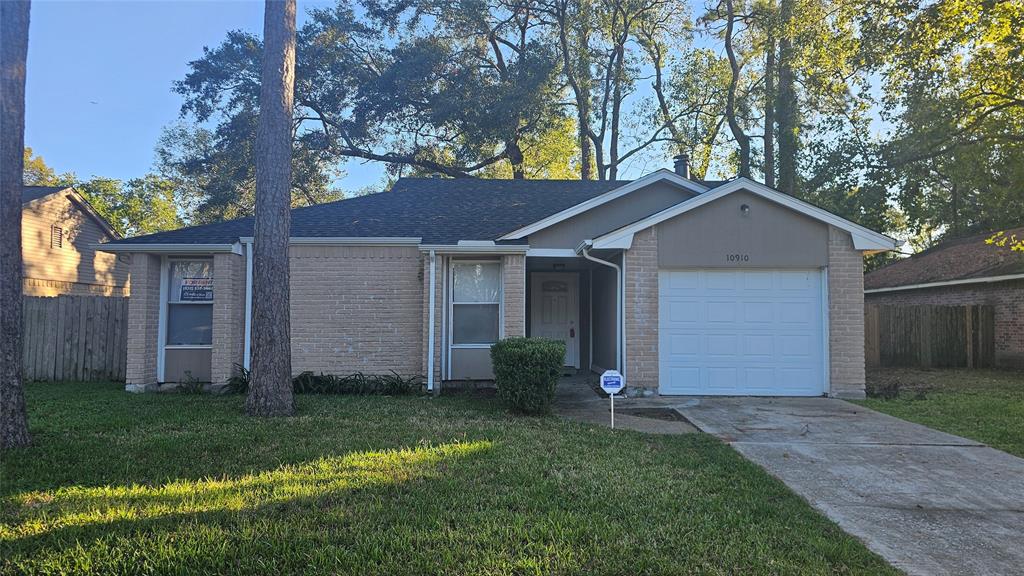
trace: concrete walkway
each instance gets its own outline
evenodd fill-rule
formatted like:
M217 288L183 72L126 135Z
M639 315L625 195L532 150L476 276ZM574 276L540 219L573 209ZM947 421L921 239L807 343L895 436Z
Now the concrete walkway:
M581 374L563 378L556 389L555 412L564 418L606 426L610 426L610 403L607 396L591 387L587 375ZM698 432L698 429L679 416L674 420L630 415L629 413L638 409L650 414L650 408L663 408L661 404L649 402L648 399L617 398L615 420L616 428L656 434L681 434Z
M656 399L661 403L672 403L691 423L731 444L736 450L777 477L843 528L898 568L912 575L991 575L1024 573L1024 460L964 438L950 435L838 400L819 398L705 398L686 400Z

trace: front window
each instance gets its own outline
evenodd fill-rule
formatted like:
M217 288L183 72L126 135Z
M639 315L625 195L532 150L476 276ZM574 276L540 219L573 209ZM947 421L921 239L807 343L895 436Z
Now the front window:
M210 346L212 342L213 287L212 264L211 260L172 260L169 264L168 284L166 346Z
M465 263L455 262L452 268L452 345L489 345L497 342L499 338L501 283L501 271L499 262L475 263Z

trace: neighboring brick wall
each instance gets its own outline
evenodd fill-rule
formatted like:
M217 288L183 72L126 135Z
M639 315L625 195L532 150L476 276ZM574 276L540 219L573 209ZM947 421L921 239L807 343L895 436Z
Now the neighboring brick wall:
M224 383L233 373L235 364L241 364L243 360L245 301L245 279L244 256L228 253L221 253L214 256L214 292L211 373L211 381L216 384Z
M1024 368L1024 280L1011 281L981 284L972 284L869 294L865 296L867 304L886 305L946 305L951 306L974 305L990 305L994 307L995 362L998 367Z
M435 390L439 390L440 383L442 378L442 326L444 310L444 290L447 266L447 259L440 255L435 256L435 311L434 334L434 370ZM428 359L428 349L426 344L429 340L429 308L430 259L428 253L423 253L422 258L422 268L420 274L422 282L420 304L422 329L420 334L421 366L419 373L425 376L429 374Z
M306 370L342 375L360 371L369 374L385 374L392 370L404 375L420 375L423 341L421 257L416 247L312 246L292 246L291 251L291 305L292 367L295 374Z
M626 379L628 388L641 388L654 391L658 388L659 369L658 346L658 303L659 297L658 274L658 251L656 226L635 234L632 245L625 253L625 304L624 308L626 336L624 344Z
M865 394L863 257L854 247L849 233L830 226L829 237L828 295L829 299L829 351L831 390L830 395L845 398L863 398Z
M126 371L126 389L130 391L143 391L149 386L155 386L157 379L157 367L160 279L161 257L142 253L133 255L131 269L132 294L129 300Z
M503 295L504 337L525 336L526 324L526 255L504 255L502 259Z

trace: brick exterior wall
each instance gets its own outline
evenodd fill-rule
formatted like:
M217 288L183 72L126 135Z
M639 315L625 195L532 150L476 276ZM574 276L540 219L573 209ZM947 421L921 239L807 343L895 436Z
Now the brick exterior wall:
M625 338L624 347L626 383L629 388L653 391L658 388L659 371L658 344L658 246L656 226L635 234L632 245L625 253L624 264L625 297L624 308Z
M828 251L829 345L831 396L845 398L863 398L865 394L863 257L854 247L849 233L830 226Z
M157 382L157 362L161 257L147 254L135 254L132 259L131 270L132 294L129 300L128 313L126 375L126 390L139 392L154 388Z
M503 337L526 336L526 256L521 255L506 255L502 257L503 305L504 326L503 329Z
M357 372L369 374L385 374L392 370L403 375L421 375L423 288L421 282L421 257L416 247L325 246L294 246L290 249L292 365L293 372L311 371L342 375Z
M990 305L994 307L995 362L997 366L1011 368L1024 368L1024 280L1011 281L983 284L972 284L869 294L865 295L866 303L880 305L946 305L950 306L973 305Z
M442 377L442 366L444 361L442 357L442 327L444 311L444 291L448 259L440 255L435 256L435 302L434 345L434 373L435 391L439 391ZM430 262L429 253L423 253L422 258L422 264L421 277L422 281L420 306L422 330L420 336L421 348L421 365L419 373L425 376L429 374L429 364L428 349L425 344L429 341L429 308Z
M218 384L225 382L234 372L235 364L243 363L245 302L245 264L243 255L228 253L219 253L214 256L213 276L214 280L214 291L211 365L211 383Z

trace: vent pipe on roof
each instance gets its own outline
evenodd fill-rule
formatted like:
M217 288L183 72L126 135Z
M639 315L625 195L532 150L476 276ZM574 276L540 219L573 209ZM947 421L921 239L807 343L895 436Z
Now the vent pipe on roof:
M674 157L674 169L675 173L685 178L690 179L690 175L689 158L688 154L679 154Z

